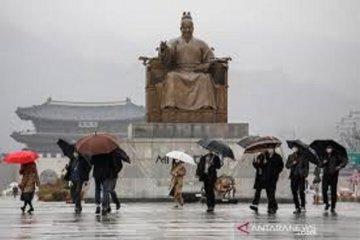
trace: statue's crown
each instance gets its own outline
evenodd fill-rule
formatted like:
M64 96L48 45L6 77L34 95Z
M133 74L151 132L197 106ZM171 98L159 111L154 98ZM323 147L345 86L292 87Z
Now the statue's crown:
M183 12L182 19L181 18L182 21L187 20L191 20L192 22L192 18L190 12Z

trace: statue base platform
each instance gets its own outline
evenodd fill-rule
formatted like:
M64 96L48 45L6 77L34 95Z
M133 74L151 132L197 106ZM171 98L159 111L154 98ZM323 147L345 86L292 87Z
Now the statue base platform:
M208 137L212 138L233 139L235 138L238 139L248 135L249 133L249 123L137 123L129 125L129 129L128 135L129 139L138 138L203 138Z
M163 109L165 110L155 111L147 114L147 121L154 123L185 123L183 122L190 123L210 123L208 122L217 123L227 123L227 115L226 111L221 111L209 109L203 109L194 111L186 110L175 110Z
M249 199L253 197L254 192L253 188L255 171L252 165L253 155L245 156L242 148L236 143L242 138L249 134L249 124L245 123L234 123L230 124L212 123L181 123L177 124L171 123L134 123L129 128L129 138L122 141L121 146L128 154L131 160L131 164L124 163L122 171L119 174L119 178L116 186L116 190L120 198L135 201L157 201L172 200L169 196L169 186L171 178L170 171L172 160L166 157L166 153L175 150L183 151L193 157L197 163L202 155L208 152L197 143L200 138L206 137L217 138L226 144L233 150L236 161L225 158L223 167L218 170L218 176L225 174L233 177L235 181L236 192L235 199ZM186 164L186 168L187 172L184 178L183 192L195 195L199 193L203 186L203 182L200 182L196 176L196 166ZM288 183L288 173L284 170L281 175L277 190L277 197L291 198ZM87 198L94 196L95 183L91 180L89 190L86 195ZM217 199L222 198L218 194Z

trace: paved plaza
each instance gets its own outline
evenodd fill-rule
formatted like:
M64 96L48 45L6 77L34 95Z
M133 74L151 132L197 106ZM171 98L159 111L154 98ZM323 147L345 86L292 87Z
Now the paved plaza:
M15 201L10 198L0 199L0 239L89 239L197 239L359 239L360 233L360 203L339 203L337 215L323 213L323 206L309 206L306 215L296 216L292 214L293 208L292 204L281 204L278 213L274 216L267 216L266 211L266 206L262 205L258 215L252 213L248 208L248 204L226 205L218 205L214 214L205 213L205 205L199 203L187 204L181 209L173 209L171 203L124 203L120 211L112 213L105 217L94 215L94 204L85 204L82 215L74 215L72 205L61 203L53 203L35 202L35 213L31 215L20 213L21 201Z

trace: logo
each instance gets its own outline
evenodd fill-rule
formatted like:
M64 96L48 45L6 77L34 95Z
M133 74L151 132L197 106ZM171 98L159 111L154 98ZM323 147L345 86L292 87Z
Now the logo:
M243 224L237 224L236 227L236 231L241 234L244 234L249 235L250 233L271 232L287 232L292 233L296 235L305 236L316 235L317 233L316 226L311 224L282 224L278 223L274 224L268 223L260 224L262 223L253 223L247 222Z
M250 222L246 222L245 224L239 225L238 224L237 229L241 232L248 234L251 232L248 231Z

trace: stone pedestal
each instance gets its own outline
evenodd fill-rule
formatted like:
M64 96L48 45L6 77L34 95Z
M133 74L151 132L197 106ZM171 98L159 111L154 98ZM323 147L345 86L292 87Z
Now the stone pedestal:
M178 138L183 139L204 138L208 137L212 138L229 139L239 139L243 137L248 135L249 131L249 125L246 123L229 123L231 124L223 123L137 123L129 126L129 130L128 135L129 139L144 138Z
M235 154L236 161L225 159L224 165L218 172L218 176L224 174L234 176L236 183L236 197L244 199L252 198L254 192L252 188L254 181L255 171L252 165L252 156L244 158L243 151L241 147L236 144L241 138L248 135L248 124L244 123L228 124L176 124L154 123L147 123L143 124L135 124L129 127L129 138L123 141L121 145L131 158L131 165L124 163L124 167L119 176L116 190L120 198L127 199L150 200L148 201L170 199L168 195L169 185L171 178L170 173L171 162L164 155L173 150L180 150L190 154L197 162L203 154L208 152L196 143L200 138L207 137L217 138L230 146ZM187 173L184 179L183 192L199 192L204 184L195 177L196 166L186 165ZM289 198L290 194L287 176L287 172L285 170L281 175L278 187L277 196L281 198ZM94 194L94 187L90 186L87 197L93 198Z

